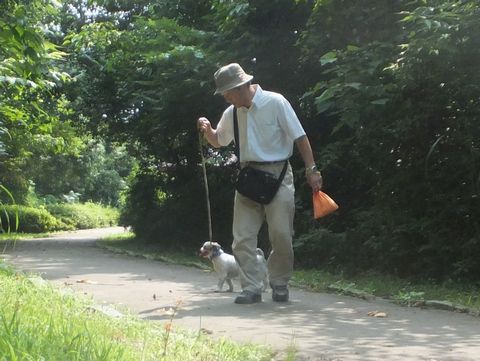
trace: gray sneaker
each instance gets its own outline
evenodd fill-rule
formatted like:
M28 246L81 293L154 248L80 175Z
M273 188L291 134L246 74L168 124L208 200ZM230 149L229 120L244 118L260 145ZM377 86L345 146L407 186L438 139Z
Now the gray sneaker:
M288 302L289 300L289 292L287 286L272 286L272 300L276 302Z
M261 294L249 291L245 291L240 292L242 293L236 297L234 302L237 304L249 304L258 303L262 301L262 299Z

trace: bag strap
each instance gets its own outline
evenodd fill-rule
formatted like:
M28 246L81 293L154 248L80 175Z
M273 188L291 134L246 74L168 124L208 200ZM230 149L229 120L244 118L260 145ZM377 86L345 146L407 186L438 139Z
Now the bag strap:
M239 137L239 133L238 122L237 109L235 106L233 109L234 136L235 146L235 148L234 152L237 158L238 164L240 167L240 158ZM279 176L277 186L279 186L281 182L282 182L286 172L288 165L288 159L286 159L282 171Z
M235 106L233 109L234 134L235 148L234 152L237 158L238 164L240 164L240 158L239 139L238 120L237 112L237 108Z

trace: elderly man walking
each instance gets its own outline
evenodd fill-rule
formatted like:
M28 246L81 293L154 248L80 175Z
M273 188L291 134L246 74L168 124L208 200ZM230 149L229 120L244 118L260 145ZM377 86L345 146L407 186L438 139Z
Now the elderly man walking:
M316 166L309 141L297 116L289 102L280 94L264 90L257 84L252 84L253 76L246 74L239 64L233 63L221 67L214 75L216 86L215 94L221 94L230 105L224 112L215 130L207 118L200 117L197 124L199 129L210 144L215 147L228 146L233 140L236 145L242 175L248 178L251 173L259 174L261 179L273 178L278 181L267 181L267 183L278 183L277 190L274 184L273 198L256 194L260 191L248 192L248 187L257 188L253 181L247 181L241 188L238 183L234 201L233 232L233 253L239 265L242 291L235 299L236 304L250 304L262 301L262 267L257 263L256 252L259 231L264 221L267 221L269 238L272 249L267 261L269 281L272 288L272 300L278 302L287 302L289 298L288 284L293 272L294 256L292 244L294 211L295 213L293 174L289 160L293 152L293 144L297 146L305 165L305 176L313 192L320 190L322 185L322 177ZM243 172L247 166L250 172Z

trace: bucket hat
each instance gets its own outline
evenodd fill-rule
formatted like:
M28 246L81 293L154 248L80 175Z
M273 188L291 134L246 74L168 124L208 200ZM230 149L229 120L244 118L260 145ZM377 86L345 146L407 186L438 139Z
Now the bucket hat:
M229 90L247 83L253 79L253 76L246 74L240 65L236 63L232 63L222 67L215 72L214 76L216 87L215 95L224 93Z

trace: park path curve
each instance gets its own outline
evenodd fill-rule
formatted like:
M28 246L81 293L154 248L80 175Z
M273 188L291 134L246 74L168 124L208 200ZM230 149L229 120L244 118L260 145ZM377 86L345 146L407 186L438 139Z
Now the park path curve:
M447 361L480 360L480 319L466 314L460 314L447 311L400 307L382 299L367 301L339 295L307 292L296 288L291 288L291 302L284 304L273 303L269 292L263 294L263 303L252 305L237 305L232 302L237 293L213 293L217 280L212 272L113 253L95 246L95 240L109 234L122 232L124 228L108 228L65 233L48 238L18 242L14 250L9 250L1 257L18 269L39 274L45 279L93 297L97 303L113 304L121 309L126 308L145 320L166 321L171 317L164 311L179 304L178 312L172 323L195 330L204 329L214 337L224 336L237 341L267 344L281 351L293 345L298 350L299 360L389 360L412 360ZM388 317L380 318L368 316L371 311L385 312Z

